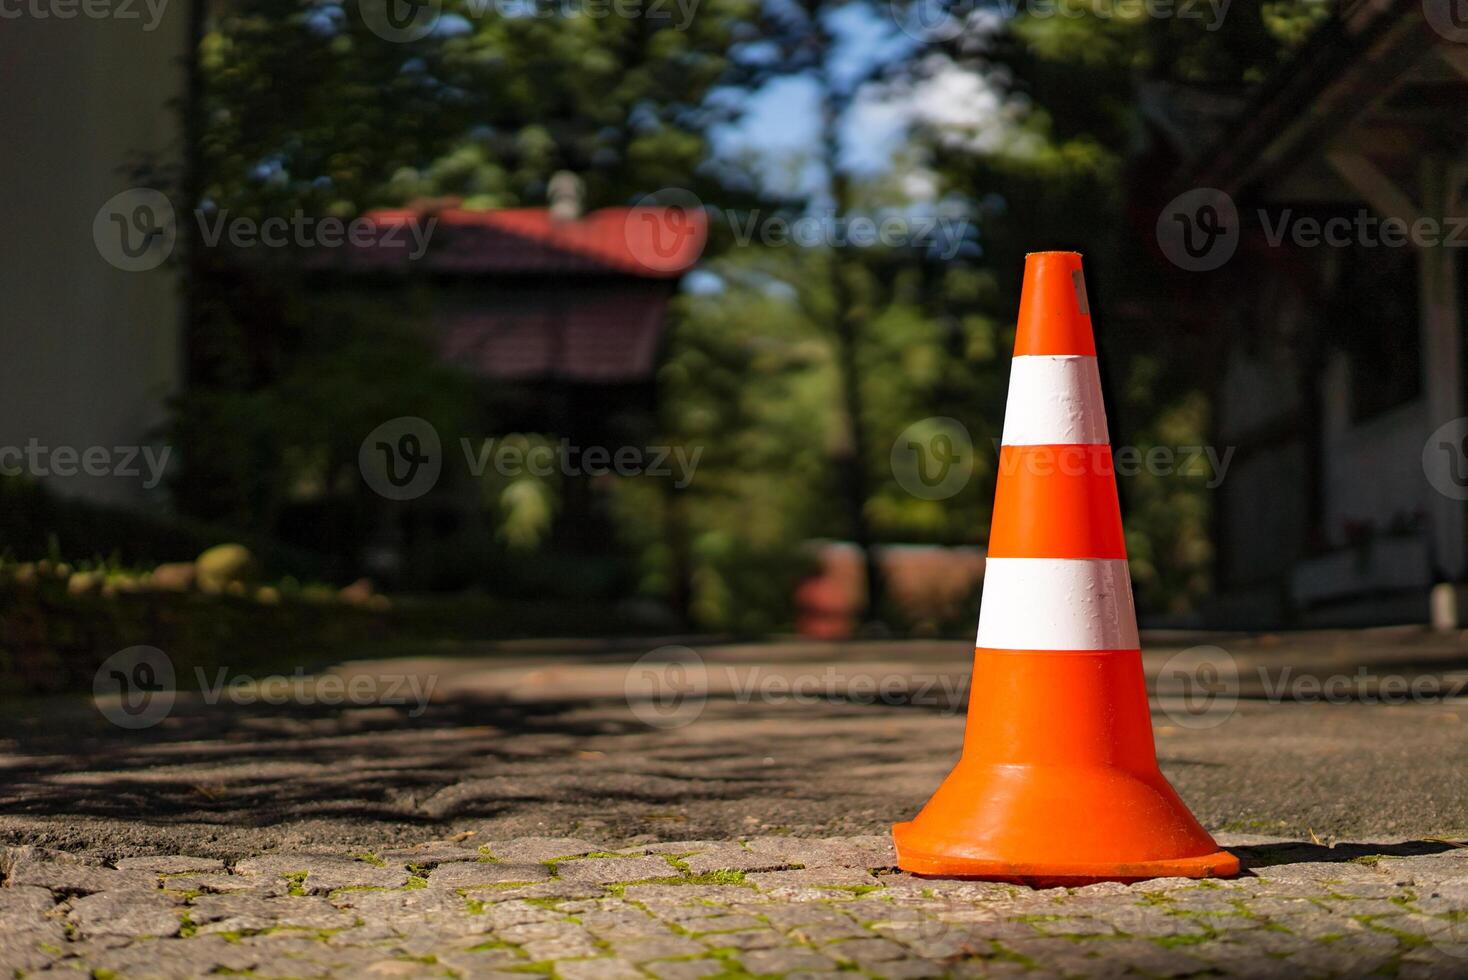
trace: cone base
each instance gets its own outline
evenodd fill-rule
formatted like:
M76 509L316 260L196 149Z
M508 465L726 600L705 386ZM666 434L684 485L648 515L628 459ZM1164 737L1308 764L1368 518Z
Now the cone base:
M914 821L892 826L900 869L920 876L962 878L1009 882L1037 887L1075 887L1104 881L1133 882L1165 877L1204 878L1230 878L1240 872L1239 858L1221 849L1202 856L1123 862L1078 863L1037 861L1013 861L925 851L913 842Z

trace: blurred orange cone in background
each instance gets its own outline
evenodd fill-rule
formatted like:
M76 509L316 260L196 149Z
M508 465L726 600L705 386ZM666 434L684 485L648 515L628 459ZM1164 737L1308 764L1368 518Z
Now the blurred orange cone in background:
M1164 778L1157 765L1107 428L1080 254L1044 251L1027 256L1001 451L963 752L959 762L914 820L893 827L899 867L914 873L1058 884L1165 877L1227 877L1239 872L1238 858L1220 849Z

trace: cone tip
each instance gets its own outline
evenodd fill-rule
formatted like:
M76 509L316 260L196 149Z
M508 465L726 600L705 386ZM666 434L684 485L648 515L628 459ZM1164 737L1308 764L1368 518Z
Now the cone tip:
M1086 295L1081 253L1072 251L1041 251L1027 254L1016 334L1015 355L1095 355L1089 303Z
M1026 252L1026 258L1033 258L1049 256L1073 257L1078 259L1082 258L1083 253L1078 251L1058 250L1040 250L1042 251Z

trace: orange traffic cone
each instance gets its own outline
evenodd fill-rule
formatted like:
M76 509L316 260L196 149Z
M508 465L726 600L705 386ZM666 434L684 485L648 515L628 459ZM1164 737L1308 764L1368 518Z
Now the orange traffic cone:
M1161 774L1156 760L1118 502L1080 254L1047 251L1027 256L977 637L964 749L960 761L915 819L892 828L900 867L909 872L1053 884L1175 876L1226 877L1238 873L1239 860L1218 847Z

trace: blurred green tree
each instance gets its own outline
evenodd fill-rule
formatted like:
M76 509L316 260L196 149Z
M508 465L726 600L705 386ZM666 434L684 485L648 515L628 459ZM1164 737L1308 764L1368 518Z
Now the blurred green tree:
M1058 0L1040 6L937 1L908 9L910 29L928 42L894 85L920 103L941 93L968 98L968 107L920 113L917 139L946 190L971 200L992 202L984 213L985 267L998 275L998 286L983 297L975 310L1012 326L1024 252L1040 249L1074 249L1085 253L1115 443L1139 447L1204 445L1209 435L1208 393L1221 339L1216 329L1200 331L1171 320L1128 314L1133 309L1155 310L1169 291L1155 279L1156 261L1148 252L1154 216L1138 206L1165 189L1180 160L1179 139L1195 152L1214 130L1195 124L1199 116L1221 121L1330 14L1330 5L1310 0L1284 0L1214 9L1198 4L1184 17L1185 5L1098 4L1090 0ZM1186 611L1208 592L1211 560L1207 482L1200 474L1141 474L1121 479L1133 573L1141 602L1152 611ZM999 340L1006 348L1012 341L1012 327Z

